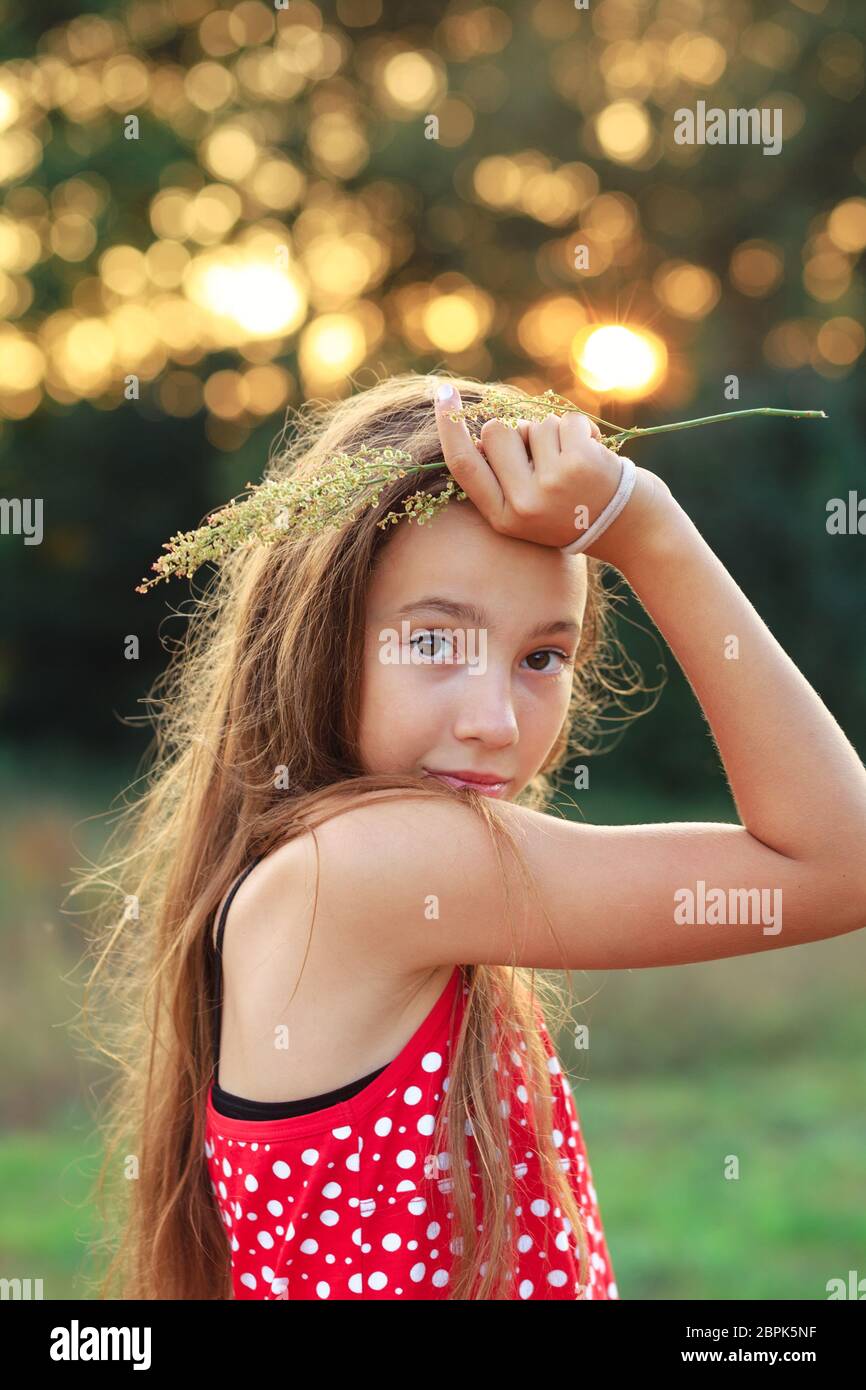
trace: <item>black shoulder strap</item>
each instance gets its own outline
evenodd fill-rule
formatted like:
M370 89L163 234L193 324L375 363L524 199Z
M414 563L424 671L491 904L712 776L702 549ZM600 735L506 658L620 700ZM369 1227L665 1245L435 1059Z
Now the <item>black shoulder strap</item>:
M227 914L232 901L241 884L264 855L257 855L237 878L226 899L219 920L215 950L215 997L213 1033L213 1074L215 1081L218 1077L220 1045L222 994L222 948Z

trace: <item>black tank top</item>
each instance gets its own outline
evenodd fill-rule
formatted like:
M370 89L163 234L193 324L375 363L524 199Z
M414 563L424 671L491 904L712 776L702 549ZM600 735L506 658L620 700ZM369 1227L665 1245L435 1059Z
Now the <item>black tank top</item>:
M218 1083L222 997L222 946L227 912L235 894L246 877L263 856L259 854L237 879L225 901L217 932L215 965L216 1002L214 1016L214 1056L212 1098L215 1110L226 1117L245 1120L268 1120L293 1117L323 1109L349 1099L373 1081L385 1068L386 1064L367 1075L344 1086L320 1095L294 1101L264 1102L237 1096L222 1089Z

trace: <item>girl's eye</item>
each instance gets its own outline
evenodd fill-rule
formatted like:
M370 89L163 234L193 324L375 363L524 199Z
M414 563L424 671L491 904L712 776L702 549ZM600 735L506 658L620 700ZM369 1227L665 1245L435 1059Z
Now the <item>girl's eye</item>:
M557 649L541 649L530 654L526 659L527 662L533 662L536 658L559 657L563 663L568 664L572 659L568 657L568 654ZM529 668L542 674L559 674L564 666L559 666L555 671L548 667L541 667L533 665Z
M442 647L442 643L448 641L445 631L438 629L418 631L410 640L409 645L416 648L423 659L442 662L446 660L449 654L449 650Z
M440 664L456 662L458 654L453 646L451 633L441 629L425 629L417 632L409 639L409 645L417 651L421 660ZM570 664L573 660L567 653L557 649L540 649L525 658L526 662L533 663L540 657L547 665L530 664L530 669L540 674L549 675L559 674L564 666L553 668L549 665L549 658L557 656L563 664Z

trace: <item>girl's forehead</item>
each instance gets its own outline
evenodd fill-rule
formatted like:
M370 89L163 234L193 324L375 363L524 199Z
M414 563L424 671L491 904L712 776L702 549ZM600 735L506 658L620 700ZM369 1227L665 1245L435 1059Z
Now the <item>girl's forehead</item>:
M541 605L574 614L583 610L587 594L586 556L564 556L558 550L504 536L494 530L470 503L449 503L430 521L421 526L403 519L392 527L387 541L379 553L368 588L368 604L379 611L435 593L489 608L532 607Z

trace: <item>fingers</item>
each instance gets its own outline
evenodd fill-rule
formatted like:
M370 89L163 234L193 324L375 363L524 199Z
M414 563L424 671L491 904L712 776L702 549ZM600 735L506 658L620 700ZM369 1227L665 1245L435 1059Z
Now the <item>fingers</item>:
M600 439L600 431L587 416L575 411L566 413L560 422L560 436L563 449L569 448L579 450L582 444L586 443L588 439Z
M458 391L448 383L441 383L433 396L438 430L443 452L443 458L452 476L485 518L491 523L502 514L504 506L503 493L495 474L484 456L475 445L464 419L452 420L450 414L460 409L462 404Z
M561 441L560 436L560 417L553 412L541 420L529 422L529 443L534 471L538 482L546 478L555 478L560 468Z
M611 450L601 442L601 430L585 416L576 412L570 412L562 422L560 430L563 452L569 452L577 459L578 463L587 465L589 471L587 477L592 476L596 482L609 478L610 490L604 500L606 504L617 487L622 466Z
M516 430L499 420L487 420L482 427L480 440L474 441L464 419L449 418L462 407L460 395L450 382L441 382L433 397L444 462L459 486L493 528L500 531L512 524L515 509L519 515L532 510L531 503L537 500L539 486L561 487L564 471L571 472L574 461L590 463L597 460L601 432L597 424L578 411L567 411L561 416L552 412L541 421L519 420ZM562 458L566 452L572 456L568 462Z
M527 448L529 447L529 427L533 422L522 418L518 423L518 430ZM600 441L602 438L602 433L598 425L587 416L580 418L585 418L588 422L590 426L592 437ZM566 419L571 415L578 412L565 412L561 418Z
M494 472L507 502L520 505L526 501L531 485L533 469L522 432L497 419L484 422L481 431L481 440L489 465Z
M569 452L588 463L597 461L599 455L607 452L606 446L602 442L602 434L597 424L584 415L577 412L569 412L561 421L560 436L563 452Z

